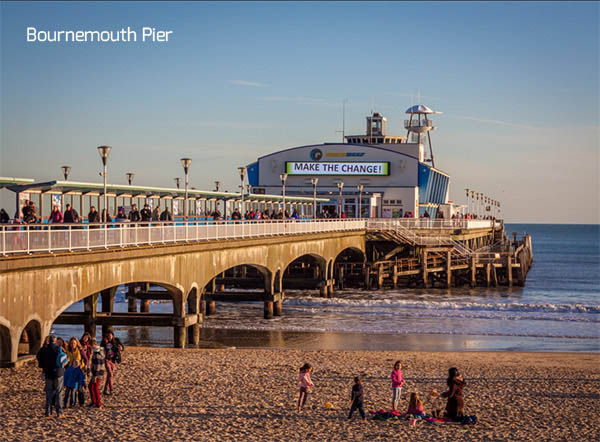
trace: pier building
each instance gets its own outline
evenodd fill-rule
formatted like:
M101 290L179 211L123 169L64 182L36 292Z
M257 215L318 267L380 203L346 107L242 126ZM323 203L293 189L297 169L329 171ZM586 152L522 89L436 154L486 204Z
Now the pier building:
M435 217L442 206L446 206L446 216L453 214L452 209L448 210L450 178L449 174L434 167L433 152L430 133L435 127L430 115L437 113L424 105L415 105L405 111L410 117L403 123L407 131L407 136L392 136L387 133L387 119L380 113L376 112L366 117L366 132L362 135L346 135L343 143L325 143L287 148L261 157L247 167L249 181L255 193L281 194L284 180L286 195L307 197L313 195L330 200L319 204L319 212L325 210L337 214L343 211L346 217L379 217L390 218L423 216L426 210L430 217Z

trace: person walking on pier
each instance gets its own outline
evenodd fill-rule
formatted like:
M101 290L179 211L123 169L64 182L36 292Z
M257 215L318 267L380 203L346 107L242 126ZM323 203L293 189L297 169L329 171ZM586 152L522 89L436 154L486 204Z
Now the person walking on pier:
M152 219L152 213L150 209L148 204L145 204L143 208L140 213L142 222L150 222Z
M131 210L129 214L129 219L131 222L135 222L140 221L140 213L137 209L137 208L136 204L133 204L131 208Z
M103 391L103 394L110 395L113 391L114 374L116 369L116 364L121 362L121 353L124 348L119 339L114 337L113 331L109 330L102 341L101 345L104 349L106 362L106 379Z
M159 221L160 219L160 211L159 204L157 204L152 213L152 221Z
M4 209L0 209L0 224L8 224L10 220L10 216L8 214Z
M164 211L161 213L160 217L160 221L173 221L173 219L168 207L165 207Z
M49 222L53 223L62 223L63 221L63 215L58 206L54 205L52 209Z
M99 389L99 386L104 376L105 368L105 355L104 350L97 342L95 338L91 338L91 344L93 348L91 368L91 372L92 376L89 385L91 403L89 406L101 407L101 401Z
M96 210L95 206L91 206L88 215L88 223L91 224L100 223L100 216L97 210ZM96 229L100 226L90 226L90 228L92 228Z
M72 208L70 204L66 204L66 210L65 210L63 219L64 219L63 223L79 223L79 215L77 211L73 208Z

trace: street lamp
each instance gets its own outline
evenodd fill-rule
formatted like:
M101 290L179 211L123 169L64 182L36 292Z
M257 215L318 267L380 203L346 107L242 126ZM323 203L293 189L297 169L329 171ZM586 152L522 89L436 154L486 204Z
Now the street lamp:
M62 170L65 181L69 180L68 179L69 174L71 170L71 167L69 166L62 166L61 169Z
M187 222L188 214L188 191L189 181L188 176L189 168L191 164L192 160L189 158L183 158L180 160L184 169L185 177L185 201L184 214L184 218Z
M130 186L132 185L135 174L136 173L129 172L127 173L126 174L126 178L127 176L128 183Z
M467 188L465 189L467 201L467 213L470 213L470 202L469 198L470 190Z
M175 178L174 179L175 182L178 190L180 187L180 177L177 177Z
M364 186L363 184L359 184L358 183L357 188L359 191L359 219L363 218L362 217L362 192L364 188Z
M339 181L337 184L339 192L338 199L338 207L339 205L338 217L341 218L342 206L342 190L344 185L343 181Z
M241 202L241 213L242 221L244 218L245 211L244 202L244 183L245 171L246 171L245 167L238 167L238 171L240 178L241 182L240 186Z
M316 219L317 217L316 195L316 189L318 181L318 179L319 178L315 177L311 179L311 182L313 186L313 219Z
M105 218L108 213L107 202L107 162L110 152L112 148L109 146L99 146L97 148L102 160L103 164L103 174L102 172L103 177L104 191L103 195L104 203L104 213L107 214L103 216L103 222L106 222L106 218ZM105 236L105 246L106 244L106 233Z
M279 175L282 182L282 195L283 211L284 219L285 217L285 213L286 209L285 202L285 195L286 197L285 188L286 182L288 175L287 173L283 173Z
M221 182L219 181L214 181L215 185L215 191L218 192L219 190L219 189Z

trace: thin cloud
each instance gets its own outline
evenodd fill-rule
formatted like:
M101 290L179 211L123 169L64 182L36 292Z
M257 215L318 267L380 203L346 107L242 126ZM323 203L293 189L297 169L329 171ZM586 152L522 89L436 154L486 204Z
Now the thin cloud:
M448 116L460 119L479 122L506 126L531 130L543 130L544 128L542 127L530 125L498 120L467 116L446 114Z
M290 102L298 104L302 104L322 106L341 106L341 101L337 102L333 102L325 99L308 97L298 96L294 97L282 96L267 96L265 97L260 97L261 100L271 102Z
M267 87L267 85L262 83L243 80L227 80L228 83L241 86L254 87L259 88L263 88Z

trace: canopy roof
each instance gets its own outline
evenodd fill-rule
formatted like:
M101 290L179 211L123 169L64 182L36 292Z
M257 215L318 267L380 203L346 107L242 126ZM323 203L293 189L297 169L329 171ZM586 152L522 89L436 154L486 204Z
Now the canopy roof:
M74 194L94 196L102 194L104 187L102 183L93 183L55 180L43 182L36 182L32 179L18 178L6 178L0 177L0 188L6 188L14 192L22 192L56 194ZM170 198L181 199L185 198L185 189L107 184L107 195L123 197ZM208 191L193 189L188 189L188 199L215 200L241 200L241 195L236 193ZM282 195L267 195L245 194L244 199L256 201L266 201L279 202L283 200ZM295 203L312 202L314 198L291 196L286 196L286 201ZM327 202L328 199L317 198L317 202Z
M409 107L406 111L407 114L415 113L432 114L439 114L442 112L436 112L431 109L427 106L419 104Z

